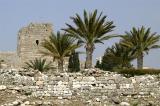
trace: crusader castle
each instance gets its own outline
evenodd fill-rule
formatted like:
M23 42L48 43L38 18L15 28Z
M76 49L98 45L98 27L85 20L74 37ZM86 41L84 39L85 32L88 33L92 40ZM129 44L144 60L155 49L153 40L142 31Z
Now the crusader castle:
M24 27L20 29L18 33L17 46L17 51L9 52L0 52L0 59L4 61L4 65L5 64L9 67L21 67L26 61L31 60L35 58L39 58L42 57L42 53L41 55L40 50L42 50L42 47L40 45L41 42L51 34L53 30L52 29L52 24L48 23L31 23L26 27ZM50 57L45 57L48 58Z

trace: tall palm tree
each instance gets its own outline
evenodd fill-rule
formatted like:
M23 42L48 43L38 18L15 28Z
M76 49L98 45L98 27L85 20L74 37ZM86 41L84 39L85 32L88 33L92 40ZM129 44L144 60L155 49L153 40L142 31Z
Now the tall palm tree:
M42 42L42 47L46 50L41 51L44 55L51 56L53 57L53 61L55 58L58 62L58 67L59 71L63 72L63 70L64 58L70 55L72 51L79 47L79 45L75 44L74 45L75 40L76 39L69 36L65 35L67 34L62 34L59 32L57 32L57 35L56 35L52 33L52 35L48 38L50 39L45 39L43 43Z
M104 55L102 59L102 64L104 68L113 69L114 67L118 67L118 66L122 67L126 67L127 68L131 67L131 63L130 62L135 59L135 56L131 53L131 49L121 46L119 43L114 43L116 44L111 47L107 48Z
M89 13L89 15L84 9L83 20L77 13L75 17L71 17L71 20L74 22L75 26L69 25L71 24L66 24L68 28L64 29L63 30L67 32L69 35L78 39L78 43L83 44L85 44L86 54L86 67L84 68L91 68L92 66L92 55L95 48L95 43L103 43L104 40L108 40L108 39L113 37L114 36L105 35L108 33L112 31L115 26L113 25L113 21L106 21L106 16L102 16L102 11L97 17L97 11L96 9L93 13Z
M137 57L137 67L138 69L142 69L143 67L143 58L145 53L149 54L148 53L150 49L153 49L160 48L160 45L157 44L160 39L160 35L158 35L155 33L151 33L150 28L145 29L145 28L143 25L141 28L137 28L137 30L134 26L130 32L125 32L125 35L121 37L123 38L121 44L124 46L132 49L132 53L136 55Z

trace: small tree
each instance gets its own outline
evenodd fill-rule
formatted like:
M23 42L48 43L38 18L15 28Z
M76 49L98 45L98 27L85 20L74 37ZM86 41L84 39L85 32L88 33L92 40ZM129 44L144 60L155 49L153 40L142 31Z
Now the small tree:
M59 32L56 33L58 34L53 34L53 32L51 36L49 36L49 38L44 40L43 44L42 42L42 48L43 46L44 50L40 52L46 56L50 56L53 57L53 60L57 60L58 62L58 71L60 72L64 72L63 67L65 57L69 57L72 52L73 51L81 46L75 43L75 41L76 39L66 35L65 33L63 34L62 34Z
M133 65L131 65L131 61L135 59L136 58L135 55L132 54L131 49L121 46L119 43L114 43L116 44L111 47L107 48L105 52L103 57L102 58L101 68L104 70L105 70L109 71L107 70L115 71L112 69L121 68L129 68Z
M97 60L95 67L96 68L100 68L101 70L101 64L99 60Z
M80 71L80 67L79 58L79 54L74 51L75 52L72 52L71 56L69 58L69 63L68 68L69 72L76 72Z
M151 49L156 49L160 48L160 45L158 43L160 40L160 35L159 35L154 32L155 33L151 33L151 28L147 28L147 29L143 26L140 28L135 28L134 26L130 32L125 32L125 34L126 35L122 36L122 40L121 45L128 48L132 50L132 54L135 54L137 59L137 67L138 69L142 69L143 67L143 60L145 53L148 54Z

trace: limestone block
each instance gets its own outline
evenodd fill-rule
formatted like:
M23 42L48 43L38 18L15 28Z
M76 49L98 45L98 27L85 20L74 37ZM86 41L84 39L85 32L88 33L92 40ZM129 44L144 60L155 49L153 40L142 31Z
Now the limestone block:
M120 89L127 89L135 87L132 85L134 84L120 84Z
M126 102L122 102L121 101L120 106L130 106L130 104Z
M24 103L19 106L26 106Z
M43 103L43 102L39 100L37 101L36 102L37 105L42 105Z
M131 79L133 84L137 83L136 82L136 80L137 79L133 78Z
M0 85L0 90L4 90L8 88L4 85Z
M25 105L29 105L31 103L29 101L25 101L24 103Z
M73 89L76 89L81 88L81 84L73 84Z
M63 99L63 97L59 96L58 99Z
M44 81L37 81L36 84L38 86L40 86L44 84Z
M111 97L112 100L115 104L119 104L121 101L119 97Z
M11 103L15 106L16 106L20 104L20 102L21 101L17 100Z
M46 105L52 105L52 103L48 101L44 101L43 104Z
M82 81L83 80L84 81L88 81L93 82L91 81L96 81L96 79L92 76L88 76L90 77L83 77Z
M49 97L52 95L49 93L45 93L45 95L43 96Z
M104 87L107 89L117 89L117 88L116 84L108 84L108 85Z

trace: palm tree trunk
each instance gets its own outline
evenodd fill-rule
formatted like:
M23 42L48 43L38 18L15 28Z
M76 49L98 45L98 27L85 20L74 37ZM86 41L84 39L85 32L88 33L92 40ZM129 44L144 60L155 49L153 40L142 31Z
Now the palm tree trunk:
M143 53L141 53L137 58L137 68L139 69L143 69Z
M60 59L58 62L58 70L59 72L63 72L63 59Z
M92 58L93 50L94 50L93 46L89 45L86 47L86 57L85 68L87 69L92 68Z

